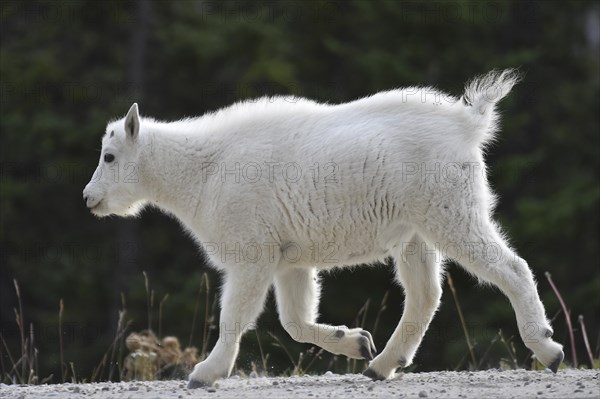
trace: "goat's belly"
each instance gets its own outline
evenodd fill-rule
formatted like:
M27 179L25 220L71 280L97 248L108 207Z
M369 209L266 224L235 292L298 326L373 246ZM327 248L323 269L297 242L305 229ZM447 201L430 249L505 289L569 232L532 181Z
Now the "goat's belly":
M353 248L352 250L342 249L337 244L330 243L316 244L307 247L289 246L282 248L282 255L280 263L283 267L315 267L322 270L337 267L358 265L368 263L373 263L384 260L388 251L381 249L368 249Z
M315 267L322 269L344 266L350 266L362 264L379 262L392 255L392 252L410 238L412 230L409 226L402 224L397 224L376 233L367 229L329 234L317 238L313 236L309 239L299 239L286 241L280 245L282 265L297 267Z

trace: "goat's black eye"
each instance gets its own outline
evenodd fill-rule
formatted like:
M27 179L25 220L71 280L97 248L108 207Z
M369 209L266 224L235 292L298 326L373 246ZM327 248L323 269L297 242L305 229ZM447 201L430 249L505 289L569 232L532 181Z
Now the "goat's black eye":
M113 154L105 154L104 157L104 161L108 163L110 163L114 161L115 157Z

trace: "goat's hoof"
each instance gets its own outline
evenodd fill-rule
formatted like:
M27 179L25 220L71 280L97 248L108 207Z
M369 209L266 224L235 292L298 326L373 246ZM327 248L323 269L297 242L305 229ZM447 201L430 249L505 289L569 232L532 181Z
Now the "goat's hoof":
M359 341L360 349L359 347L360 355L361 355L363 359L370 360L368 361L373 360L374 356L372 352L371 346L368 338L364 336L362 336Z
M363 359L369 360L373 360L377 354L377 351L374 344L370 334L366 331L361 331L361 336L358 342L360 346L359 350L361 355ZM367 335L363 333L369 334Z
M370 347L367 340L365 339L361 339L360 348L360 353L363 359L370 360L368 361L373 360L374 357L371 352Z
M379 374L371 368L369 366L363 373L363 375L370 378L375 381L380 381L385 380L385 377Z
M348 331L359 334L358 339L359 349L359 353L362 358L368 360L373 360L377 353L371 334L368 331L357 328Z
M193 379L191 379L189 380L187 388L190 389L195 389L207 387L210 384L205 383L205 382Z
M359 333L363 336L368 339L369 344L369 348L372 355L374 358L377 354L377 351L375 346L374 343L372 336L369 331L364 330L360 330ZM370 361L372 359L371 357Z
M558 369L564 358L564 353L561 351L559 355L548 367L553 373L557 373Z

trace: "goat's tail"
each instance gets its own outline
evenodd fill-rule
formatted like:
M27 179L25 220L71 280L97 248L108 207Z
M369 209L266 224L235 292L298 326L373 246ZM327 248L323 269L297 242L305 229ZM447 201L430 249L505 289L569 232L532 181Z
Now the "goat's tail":
M496 104L509 93L513 86L520 81L520 76L517 70L513 69L506 69L502 71L492 71L476 78L467 83L464 94L461 99L463 104L469 108L477 129L477 133L475 139L477 144L491 140L496 129L497 115L495 111Z

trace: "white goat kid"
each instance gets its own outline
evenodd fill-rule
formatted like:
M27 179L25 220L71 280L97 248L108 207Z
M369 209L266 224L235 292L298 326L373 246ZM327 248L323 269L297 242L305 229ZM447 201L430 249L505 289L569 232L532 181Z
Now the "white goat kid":
M440 302L443 258L454 259L480 280L495 284L506 294L514 308L521 337L540 362L556 372L563 357L562 346L551 339L552 331L528 264L512 250L491 218L495 199L487 184L482 148L492 140L497 126L496 103L510 91L518 77L513 71L493 72L469 83L460 100L429 88L410 88L389 91L340 105L320 104L306 99L277 97L243 102L198 118L167 123L140 117L135 103L124 118L107 124L100 161L93 178L82 193L93 215L136 216L145 205L152 205L177 217L207 253L213 266L225 273L221 301L220 338L207 359L196 365L190 376L189 387L208 385L231 374L243 332L253 327L273 283L281 322L295 340L320 346L331 353L372 361L364 374L373 379L391 379L397 368L409 365ZM318 270L347 265L370 264L393 256L397 278L406 294L403 316L383 351L378 356L370 334L362 329L316 323L319 293Z

